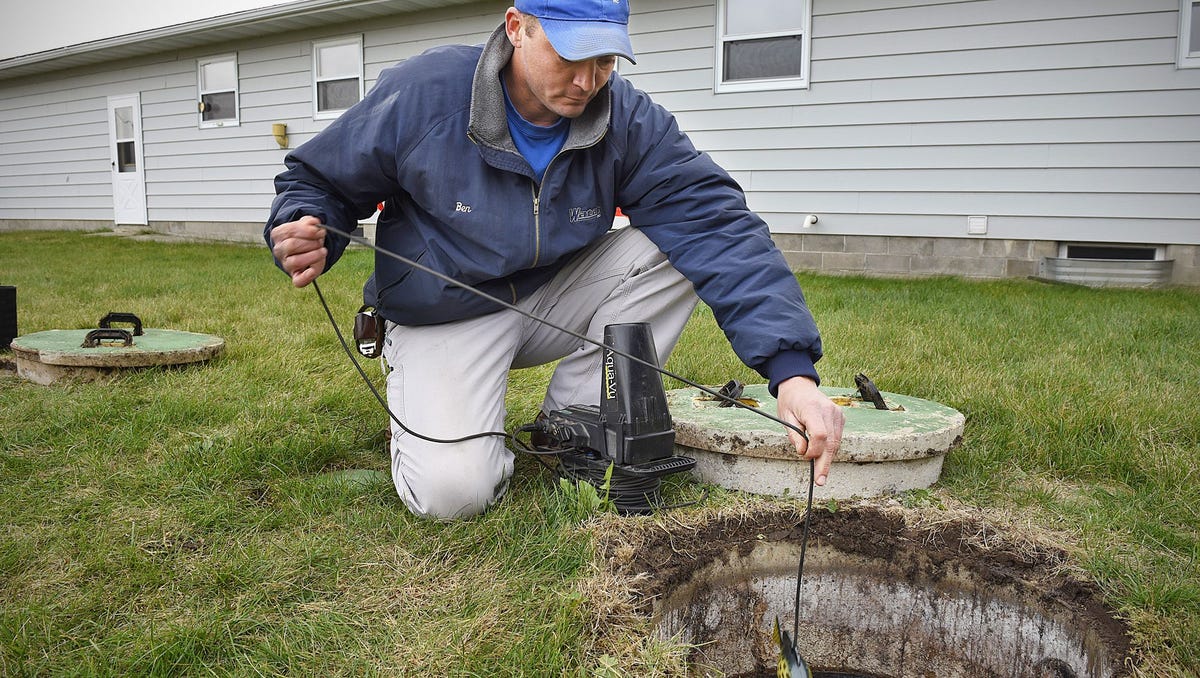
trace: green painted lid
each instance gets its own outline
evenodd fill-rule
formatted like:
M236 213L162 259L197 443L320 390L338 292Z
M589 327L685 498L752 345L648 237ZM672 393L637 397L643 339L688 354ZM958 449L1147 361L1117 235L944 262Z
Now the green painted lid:
M846 422L838 458L859 461L882 461L904 458L916 458L943 453L959 442L966 418L955 409L932 401L893 393L882 393L888 410L875 409L874 405L857 398L856 389L824 387L819 389L842 407ZM666 392L678 444L709 451L775 458L794 458L796 454L782 425L743 408L721 407L718 400L698 389L686 388ZM766 384L746 385L742 396L758 402L757 408L777 417L777 400L769 394Z
M224 340L217 336L174 330L146 328L141 335L132 336L132 345L125 347L121 341L101 340L96 347L84 348L85 339L92 330L50 330L24 335L13 340L11 347L16 358L48 365L88 367L138 367L180 364L208 360L223 351Z

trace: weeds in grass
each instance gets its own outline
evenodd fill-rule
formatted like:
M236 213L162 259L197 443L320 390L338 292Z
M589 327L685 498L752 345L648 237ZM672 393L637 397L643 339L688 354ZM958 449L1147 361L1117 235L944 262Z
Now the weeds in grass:
M573 482L565 478L559 478L559 488L560 506L571 522L580 523L598 513L615 510L610 494L614 465L610 463L605 471L603 483L598 487L586 481Z

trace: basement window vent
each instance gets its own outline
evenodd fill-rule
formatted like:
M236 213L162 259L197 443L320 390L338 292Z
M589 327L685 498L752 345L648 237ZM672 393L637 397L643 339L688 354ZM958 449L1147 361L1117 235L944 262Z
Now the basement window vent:
M1165 259L1165 247L1149 245L1075 243L1059 243L1059 257L1044 257L1039 265L1039 277L1053 281L1095 286L1153 287L1169 283L1172 274L1173 260Z
M1069 259L1101 259L1143 261L1152 261L1160 258L1159 248L1141 246L1066 244L1059 248L1065 251L1065 257Z

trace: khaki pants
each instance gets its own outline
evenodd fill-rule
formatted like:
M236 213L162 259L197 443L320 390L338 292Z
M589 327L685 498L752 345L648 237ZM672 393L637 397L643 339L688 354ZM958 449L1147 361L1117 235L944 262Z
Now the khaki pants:
M542 408L544 412L575 404L598 404L600 399L600 349L507 309L477 318L430 326L402 326L389 323L383 354L390 371L387 380L387 399L392 412L413 431L438 439L454 439L484 431L503 431L508 370L561 361L552 376ZM551 281L517 305L523 310L599 341L607 324L627 322L650 322L660 362L666 362L697 301L691 284L673 268L662 253L636 228L626 228L611 232L571 260ZM513 454L500 436L490 436L455 444L433 443L408 435L393 424L391 447L392 475L398 494L411 511L420 516L441 519L465 518L484 512L504 494L513 470Z

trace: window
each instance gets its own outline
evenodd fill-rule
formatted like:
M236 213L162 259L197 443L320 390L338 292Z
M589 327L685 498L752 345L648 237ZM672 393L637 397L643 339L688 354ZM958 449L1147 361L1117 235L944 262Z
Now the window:
M810 43L811 6L809 0L791 0L785 3L772 0L718 0L718 44L716 52L716 92L725 92L808 88Z
M238 126L238 79L236 54L205 58L198 60L198 93L199 123L200 127Z
M363 95L362 43L361 36L313 43L313 66L314 82L313 87L314 117L318 119L335 117L359 101Z
M1095 243L1059 243L1059 254L1061 258L1074 259L1099 259L1141 261L1160 261L1165 259L1164 247L1149 245L1109 244Z
M1200 68L1200 1L1194 0L1181 0L1177 64L1179 68Z
M133 118L133 106L122 106L113 109L114 123L114 137L117 152L116 167L119 173L137 172L136 147L136 128Z

